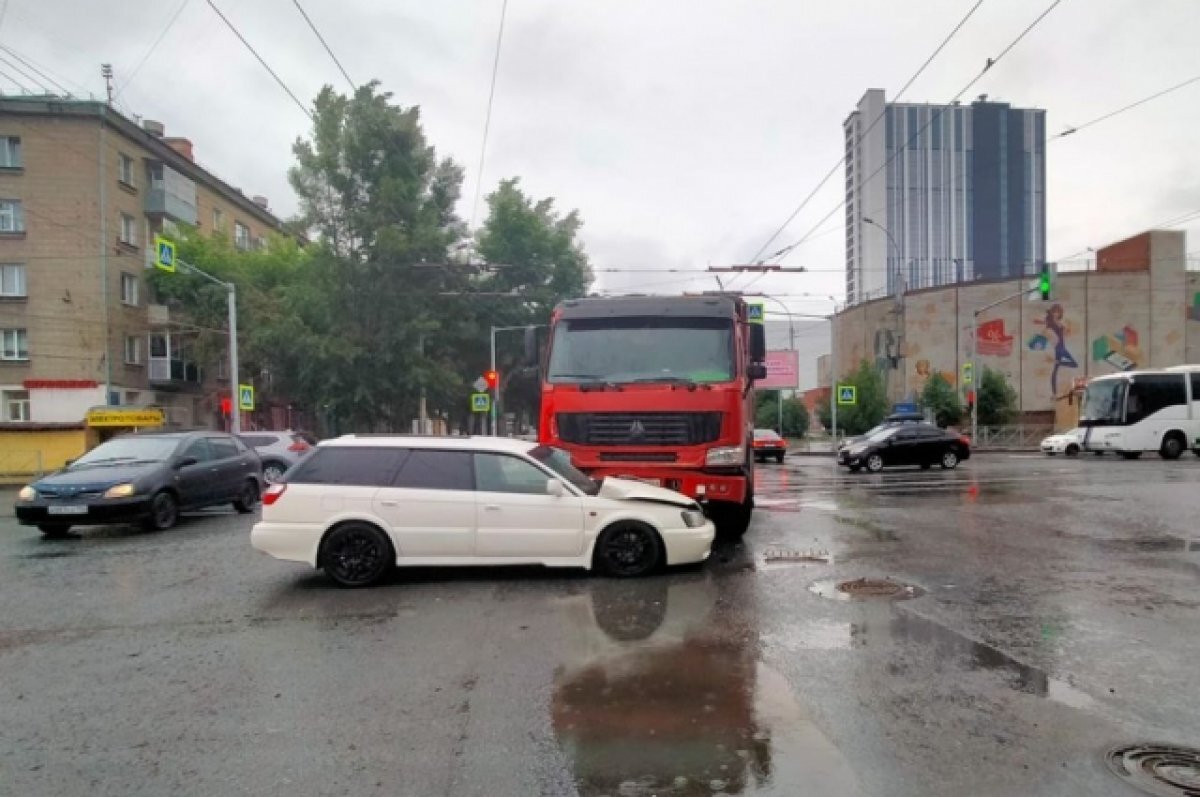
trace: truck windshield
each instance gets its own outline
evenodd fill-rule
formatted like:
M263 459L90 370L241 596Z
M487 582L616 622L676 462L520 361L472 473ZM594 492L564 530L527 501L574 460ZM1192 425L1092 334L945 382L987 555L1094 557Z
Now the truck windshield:
M729 381L734 378L735 368L732 320L716 318L668 318L626 317L595 319L571 319L557 323L553 337L547 379L553 383L601 381L615 383L642 381L687 381L699 383Z
M1123 423L1125 400L1128 382L1122 378L1093 381L1086 389L1081 409L1080 421L1081 425L1109 425Z

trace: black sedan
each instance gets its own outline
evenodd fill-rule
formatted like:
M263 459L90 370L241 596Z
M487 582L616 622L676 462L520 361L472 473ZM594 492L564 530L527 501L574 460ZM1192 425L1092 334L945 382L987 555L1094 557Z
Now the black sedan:
M234 436L215 432L194 432L127 435L108 440L59 471L21 489L15 507L18 520L25 525L35 525L48 537L65 535L72 526L133 522L139 522L151 530L164 530L176 524L180 510L229 503L240 513L252 512L258 500L262 483L261 460Z
M930 468L933 464L938 464L944 469L952 469L970 456L970 445L966 438L928 424L909 424L884 429L861 441L839 451L838 462L854 472L864 468L870 472L878 472L885 467L896 466L917 465L924 469Z
M849 448L886 429L897 426L920 423L929 425L922 413L901 412L889 415L879 424L872 428L862 435L848 437L841 440L839 444L839 450Z

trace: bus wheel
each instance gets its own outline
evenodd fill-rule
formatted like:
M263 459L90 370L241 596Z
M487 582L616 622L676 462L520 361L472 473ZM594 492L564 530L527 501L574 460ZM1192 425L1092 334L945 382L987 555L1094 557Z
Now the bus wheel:
M1176 432L1171 432L1163 440L1160 450L1160 456L1166 460L1174 460L1179 458L1185 449L1186 442L1180 433Z

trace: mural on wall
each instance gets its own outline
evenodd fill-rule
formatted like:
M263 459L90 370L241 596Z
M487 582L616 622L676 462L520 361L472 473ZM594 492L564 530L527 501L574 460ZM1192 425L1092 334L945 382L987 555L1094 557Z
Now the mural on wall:
M935 373L939 374L953 387L957 381L957 374L951 371L933 369L928 359L917 359L914 364L914 374L910 383L913 394L919 396L923 390L927 381Z
M976 334L976 351L981 356L1009 357L1013 352L1014 336L1006 332L1004 319L986 321L978 326Z
M1066 336L1068 329L1063 306L1056 302L1047 311L1044 319L1032 322L1043 327L1045 331L1031 336L1027 347L1032 351L1048 351L1053 343L1052 358L1053 367L1050 374L1051 396L1058 396L1058 379L1060 370L1064 368L1078 369L1079 365L1066 346Z
M900 346L896 333L892 329L886 328L879 328L875 330L874 341L875 368L881 375L885 392L890 393L892 386L891 374L898 368L901 357Z
M1139 345L1139 336L1135 328L1130 325L1126 325L1119 331L1113 334L1101 335L1092 341L1092 360L1098 362L1105 362L1120 370L1130 370L1136 367L1142 355Z

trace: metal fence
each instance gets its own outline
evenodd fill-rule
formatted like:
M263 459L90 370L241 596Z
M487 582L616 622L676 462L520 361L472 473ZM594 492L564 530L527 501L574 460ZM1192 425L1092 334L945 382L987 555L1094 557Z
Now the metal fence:
M1011 426L978 427L978 439L974 443L975 447L982 449L995 448L1035 449L1039 447L1041 440L1053 433L1053 427L1048 425L1009 425Z

